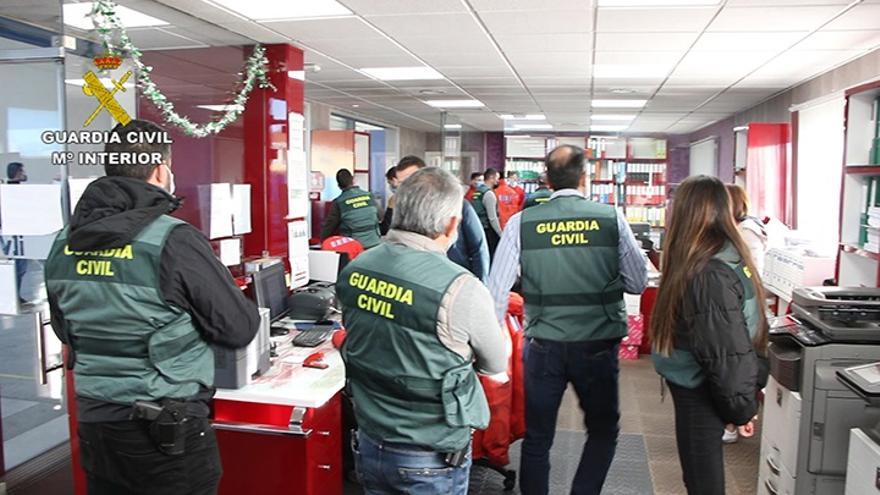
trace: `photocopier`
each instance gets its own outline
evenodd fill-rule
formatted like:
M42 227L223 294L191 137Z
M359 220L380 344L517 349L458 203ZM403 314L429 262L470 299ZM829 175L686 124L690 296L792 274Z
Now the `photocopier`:
M765 495L844 495L850 428L871 428L880 421L880 409L870 405L837 378L837 372L857 365L880 361L880 288L813 287L795 289L792 294L792 315L771 319L769 356L771 376L765 390L761 445L761 455L757 493Z

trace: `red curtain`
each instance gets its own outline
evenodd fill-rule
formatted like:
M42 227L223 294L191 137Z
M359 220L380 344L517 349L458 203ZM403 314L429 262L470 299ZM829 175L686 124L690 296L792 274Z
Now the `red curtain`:
M774 217L790 225L790 213L787 208L790 186L791 125L787 123L750 123L747 144L747 190L751 204L750 214L762 218L766 216Z

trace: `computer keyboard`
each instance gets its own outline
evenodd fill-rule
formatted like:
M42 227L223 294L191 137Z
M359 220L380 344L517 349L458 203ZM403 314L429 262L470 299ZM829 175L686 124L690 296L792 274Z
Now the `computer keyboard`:
M325 330L314 330L302 331L294 337L292 344L295 346L304 347L315 347L320 345L329 339L333 332L332 328Z

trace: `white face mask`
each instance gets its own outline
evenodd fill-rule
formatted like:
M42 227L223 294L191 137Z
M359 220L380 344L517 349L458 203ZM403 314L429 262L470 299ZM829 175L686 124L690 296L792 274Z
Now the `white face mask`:
M176 189L175 180L173 172L170 167L171 166L165 165L164 165L166 168L168 172L169 176L169 180L168 185L166 189L167 190L169 194L174 195L175 189Z

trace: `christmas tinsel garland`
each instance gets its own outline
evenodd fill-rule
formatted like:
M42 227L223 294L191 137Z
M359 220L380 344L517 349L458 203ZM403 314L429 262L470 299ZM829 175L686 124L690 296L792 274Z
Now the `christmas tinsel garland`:
M116 4L110 0L96 0L90 13L91 18L107 52L118 55L127 54L136 67L137 79L143 95L149 99L161 113L166 121L182 129L187 135L199 138L218 133L239 118L254 86L273 88L267 78L267 61L264 48L259 44L255 46L252 54L246 61L243 85L220 119L203 124L194 123L189 117L178 114L174 109L174 105L159 89L150 76L153 68L142 63L141 58L142 53L131 41L126 30L116 14ZM114 50L113 32L118 32L120 46Z

